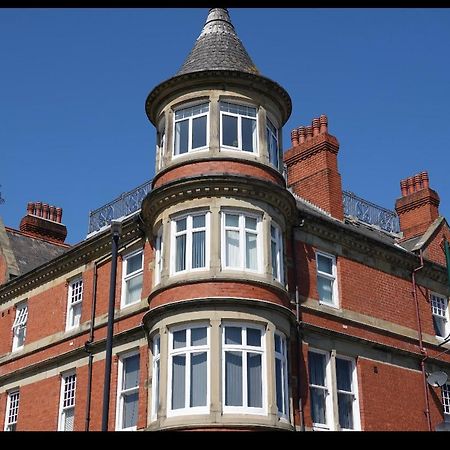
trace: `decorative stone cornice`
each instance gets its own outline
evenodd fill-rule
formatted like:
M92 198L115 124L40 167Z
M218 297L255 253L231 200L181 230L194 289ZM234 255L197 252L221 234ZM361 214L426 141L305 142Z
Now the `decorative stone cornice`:
M230 70L207 70L188 73L173 77L163 82L154 88L150 93L147 98L145 107L148 118L157 127L157 116L164 103L170 99L180 97L184 92L203 89L217 89L222 90L227 86L246 87L255 91L266 97L270 98L279 108L282 113L282 120L281 127L288 119L292 110L292 103L289 94L279 84L272 80L261 75Z
M290 192L284 188L273 183L255 179L251 177L226 174L227 175L199 176L173 181L151 191L142 202L142 215L147 227L151 228L156 217L163 209L180 202L196 198L232 196L248 198L254 200L264 201L282 212L288 221L294 221L297 214L296 203L294 198Z

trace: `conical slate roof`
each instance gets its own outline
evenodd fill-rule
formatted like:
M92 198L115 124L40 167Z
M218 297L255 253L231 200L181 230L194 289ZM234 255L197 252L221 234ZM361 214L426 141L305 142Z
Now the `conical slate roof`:
M223 8L211 8L208 15L205 25L193 48L180 69L176 75L208 70L231 70L255 74L259 74L258 70L255 66L236 33L231 21L227 10Z

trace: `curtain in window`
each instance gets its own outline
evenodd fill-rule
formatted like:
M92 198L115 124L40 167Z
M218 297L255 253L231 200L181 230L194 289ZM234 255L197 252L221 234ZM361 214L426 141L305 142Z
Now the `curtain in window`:
M326 404L325 402L327 390L315 387L310 387L311 401L311 410L312 418L314 423L326 424ZM317 353L310 352L308 357L309 375L309 382L312 384L325 387L325 356Z
M69 408L64 411L64 431L73 431L74 427L74 408Z
M80 325L81 311L82 304L80 303L77 304L72 306L71 311L71 319L70 326L74 327Z
M181 235L176 237L176 271L180 271L185 270L186 266L185 267L186 255L186 235Z
M276 391L277 407L278 411L282 413L284 412L283 395L283 382L282 363L280 359L279 358L275 358L275 363L276 385Z
M199 232L194 232L192 236L192 268L196 268L205 267L205 231L201 231Z
M173 356L172 377L172 409L177 409L185 407L185 384L186 382L185 377L186 355L177 355Z
M333 300L332 295L332 280L328 279L324 277L318 276L317 279L317 285L319 297L320 300L323 301L327 302L332 303Z
M138 392L133 392L135 393L125 394L123 400L123 406L122 427L127 428L136 426L137 422L138 408Z
M128 304L139 301L141 297L142 283L142 274L139 275L134 277L126 281L126 287L127 291L125 300L125 304Z
M242 356L241 352L233 352L229 351L225 353L225 404L228 406L243 406L242 389Z
M200 406L206 406L207 388L207 352L200 352L198 353L191 353L191 390L190 394L191 402L190 407Z
M246 268L254 270L257 270L257 235L252 233L246 232Z
M240 267L239 241L239 232L232 230L226 230L226 263L227 267Z
M261 355L253 353L247 353L247 381L248 403L248 407L262 407L262 376Z

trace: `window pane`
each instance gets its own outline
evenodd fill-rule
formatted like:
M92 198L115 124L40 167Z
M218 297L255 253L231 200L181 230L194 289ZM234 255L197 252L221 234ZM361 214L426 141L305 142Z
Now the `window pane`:
M127 259L126 270L127 268L126 273L127 275L134 272L139 270L142 269L142 256L143 256L142 252L141 252Z
M24 345L25 338L26 334L26 326L21 326L14 331L16 332L17 330L17 347L20 347Z
M239 215L231 214L226 214L225 217L225 224L226 226L235 227L239 227Z
M241 345L242 343L242 337L241 333L242 329L239 327L226 327L225 330L225 344L232 344L230 345L236 344Z
M193 216L193 228L198 228L205 227L205 215L203 214L204 215Z
M69 408L64 411L64 423L63 428L64 426L64 431L73 431L74 427L74 408Z
M206 136L207 116L201 116L203 117L194 118L192 122L192 149L198 148L206 146Z
M257 256L257 235L253 233L248 233L247 231L246 236L246 268L250 269L257 270L257 263L258 265Z
M138 275L139 276L134 277L126 282L126 291L125 304L133 303L139 301L141 297L142 283L142 274Z
M442 337L446 337L445 328L445 320L441 317L434 315L432 316L433 320L433 323L436 335Z
M191 356L191 400L190 407L199 406L206 406L207 388L207 355L206 351L201 353L193 353Z
M180 232L186 230L187 223L187 219L185 218L184 218L176 221L176 232Z
M318 275L317 281L317 285L319 297L320 301L331 303L333 302L332 293L332 285L333 281L323 277L319 276Z
M349 429L353 429L353 396L348 394L338 393L338 402L339 420L339 424L341 428Z
M255 218L249 217L245 217L245 228L252 230L256 230L257 228L257 219Z
M283 352L281 351L281 339L279 335L275 334L275 339L274 337L275 343L275 351L279 353Z
M81 312L82 305L80 302L72 307L71 315L70 326L73 327L77 326L80 324Z
M158 411L159 407L159 394L160 374L160 361L158 360L155 365L155 371L153 381L154 385L155 383L154 392L154 408L153 413L156 415Z
M175 331L173 334L173 349L182 348L186 347L186 330L181 330L179 331Z
M310 388L311 398L311 409L312 419L314 423L322 424L326 424L326 404L325 399L326 391L322 389L314 388Z
M247 374L248 406L251 407L262 407L262 375L261 356L260 354L248 353L247 356Z
M345 360L336 357L336 366L337 386L338 390L342 390L352 392L352 365L351 361Z
M224 114L222 116L222 144L227 146L238 147L238 143L237 122L238 118L233 116L229 116Z
M242 118L242 150L250 152L254 152L256 149L256 120L246 118Z
M226 240L225 244L226 250L226 267L240 267L239 239L239 232L232 230L226 230Z
M283 384L282 363L280 359L276 358L275 360L276 382L276 390L277 408L279 412L284 413L283 391L282 388Z
M278 273L277 254L277 246L275 242L273 241L271 241L271 253L272 269L272 273L274 277L278 278Z
M230 406L243 406L242 391L242 356L241 352L225 352L225 405Z
M180 271L185 270L186 266L185 267L186 255L186 234L179 236L176 237L176 252L175 271Z
M205 267L205 230L200 232L194 232L192 235L192 268L196 268Z
M172 409L177 409L185 407L185 367L186 359L185 355L178 355L173 357L172 376Z
M318 254L317 256L317 260L318 270L325 273L332 275L332 259L327 257L321 256L323 255Z
M175 155L182 154L188 152L188 139L189 125L189 121L190 120L186 119L175 124Z
M123 360L124 371L123 390L128 389L136 387L139 385L139 376L140 360L139 353Z
M324 355L312 352L309 352L308 356L309 376L309 380L310 384L318 385L321 386L325 386L325 357Z
M257 329L249 328L247 328L247 345L252 346L261 347L261 330Z
M207 343L207 330L206 326L201 328L192 328L191 331L191 345L193 346L206 345Z
M123 418L122 423L123 421L122 427L127 428L136 426L137 422L138 408L138 392L133 393L124 395L123 402Z

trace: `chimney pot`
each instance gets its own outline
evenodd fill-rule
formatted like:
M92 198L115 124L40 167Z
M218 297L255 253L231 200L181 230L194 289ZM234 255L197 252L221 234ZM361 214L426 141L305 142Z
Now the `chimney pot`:
M42 206L42 216L44 219L48 219L49 217L49 205L45 203L43 203Z
M35 206L34 202L28 202L27 207L27 213L28 215L33 214L34 214L34 210Z
M320 131L320 119L318 118L314 118L312 121L313 136L315 136L319 135Z
M423 188L428 188L429 186L429 179L428 172L424 171L420 173L422 180Z
M310 141L312 138L313 133L312 126L306 126L306 141Z
M39 217L42 217L42 203L40 202L36 202L35 205L35 215Z
M51 205L49 207L49 219L53 221L55 221L56 217L55 217L56 215L55 206Z
M407 181L408 180L404 179L402 181L401 179L400 185L402 197L405 197L408 193L407 185Z
M62 219L62 208L57 207L56 210L56 222L61 223Z
M421 178L420 174L418 174L414 176L414 190L415 192L421 189L422 188L421 183Z
M298 129L299 142L300 144L304 142L305 142L306 138L306 130L304 126L300 126Z
M321 115L319 119L320 123L320 134L323 134L328 132L328 120L326 115Z
M293 147L297 146L299 144L298 137L298 131L299 130L295 129L291 131L291 143Z

